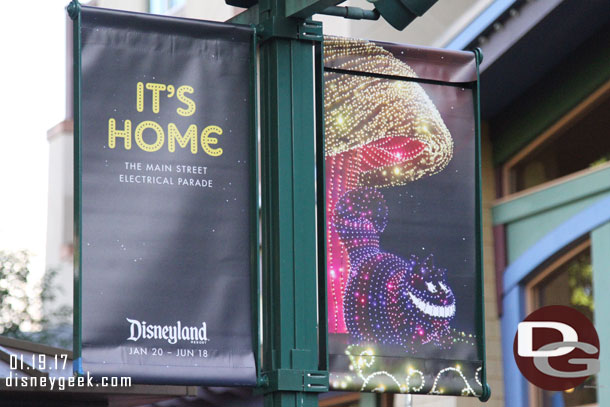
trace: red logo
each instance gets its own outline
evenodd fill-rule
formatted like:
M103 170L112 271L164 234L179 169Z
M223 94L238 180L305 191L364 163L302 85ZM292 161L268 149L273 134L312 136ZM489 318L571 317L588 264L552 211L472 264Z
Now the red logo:
M571 307L555 305L543 307L531 313L524 321L520 323L514 340L513 349L515 360L522 374L533 384L543 389L551 391L562 391L579 386L591 375L599 372L599 339L594 326L588 318L580 312Z

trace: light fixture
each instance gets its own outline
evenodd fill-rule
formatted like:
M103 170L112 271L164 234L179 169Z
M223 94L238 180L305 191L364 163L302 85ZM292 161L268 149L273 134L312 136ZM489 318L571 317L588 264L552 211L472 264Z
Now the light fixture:
M381 16L396 29L402 30L416 18L422 16L431 6L435 4L437 0L367 0L371 3L374 4L376 9L380 12Z
M237 7L248 8L257 4L259 0L225 0L225 3L228 5Z

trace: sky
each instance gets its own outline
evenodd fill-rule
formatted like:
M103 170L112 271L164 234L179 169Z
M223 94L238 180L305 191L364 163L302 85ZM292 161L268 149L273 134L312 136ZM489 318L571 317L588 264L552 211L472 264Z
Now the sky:
M3 80L0 113L2 128L0 135L0 250L9 251L27 249L33 254L31 270L37 274L44 272L48 181L48 143L46 139L46 131L65 119L65 38L66 16L65 7L69 0L33 0L28 2L14 1L4 3L0 21L0 41L2 52L0 68L0 76Z

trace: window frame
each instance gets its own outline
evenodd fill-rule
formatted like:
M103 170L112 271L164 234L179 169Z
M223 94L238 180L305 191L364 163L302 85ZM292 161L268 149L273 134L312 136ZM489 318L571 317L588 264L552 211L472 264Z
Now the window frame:
M582 253L586 250L592 250L592 243L589 235L584 240L568 248L561 253L547 265L541 267L540 271L536 272L534 277L529 280L525 285L525 302L526 316L540 307L539 298L538 294L539 290L538 285L548 277L558 270L562 266ZM538 407L542 406L542 390L528 381L528 389L530 404L533 407ZM592 404L579 405L574 407L600 407L597 402Z
M515 167L532 154L537 152L540 148L544 146L554 138L561 135L563 129L570 126L575 122L581 119L591 112L595 107L610 97L610 80L608 80L549 127L507 161L501 165L501 181L502 197L511 198L537 191L548 187L560 182L564 182L568 180L588 173L603 168L610 166L610 163L604 164L598 167L592 168L587 168L543 183L520 191L516 191L516 180L514 176Z

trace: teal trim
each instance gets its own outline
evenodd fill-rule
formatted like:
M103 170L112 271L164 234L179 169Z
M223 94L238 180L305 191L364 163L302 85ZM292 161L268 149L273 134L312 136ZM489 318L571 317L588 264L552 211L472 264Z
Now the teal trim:
M610 405L610 388L607 383L610 383L610 370L607 369L610 364L610 351L606 348L610 343L610 325L605 311L610 310L610 296L608 296L608 287L610 287L610 244L610 221L594 230L591 234L591 244L593 271L593 294L595 310L595 323L601 346L600 359L600 364L602 368L598 374L597 382L602 385L597 388L597 394L598 398L597 402L599 406L606 406Z
M602 35L597 35L567 57L565 62L547 75L543 81L529 89L523 96L518 99L498 117L491 122L491 130L493 138L493 158L495 166L505 162L597 89L610 79L610 49L607 45L607 38Z
M513 262L546 235L569 219L576 215L610 194L607 193L598 195L585 199L574 202L568 205L558 207L546 212L505 225L507 250L506 255L508 264Z
M505 406L528 407L528 398L527 383L519 371L513 357L513 342L518 323L525 318L524 300L525 296L523 284L545 262L559 251L588 233L591 232L594 276L594 290L595 308L598 310L610 308L610 298L605 294L610 283L610 274L606 272L610 267L610 210L610 197L606 197L571 218L547 234L516 260L507 267L504 276L503 316L501 321L502 331L502 351L505 356L503 365L505 388ZM610 342L610 326L606 323L603 315L596 313L598 333L602 344ZM599 405L607 405L610 400L610 388L598 388ZM602 351L599 356L602 366L610 364L610 354ZM601 370L598 383L607 383L610 378Z
M500 204L494 207L492 211L494 225L512 223L527 217L533 216L543 212L603 193L610 190L610 167L604 167L595 171L565 182L557 184L547 188Z
M610 220L610 195L587 208L563 223L559 226L551 231L530 248L506 268L503 281L505 291L509 291L528 277L530 273L546 261L553 255L574 241L602 225Z

